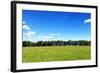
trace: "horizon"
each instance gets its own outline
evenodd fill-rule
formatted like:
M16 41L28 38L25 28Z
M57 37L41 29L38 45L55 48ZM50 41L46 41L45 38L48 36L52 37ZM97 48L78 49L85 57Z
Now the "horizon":
M91 40L47 40L47 41L65 41L66 43L67 41L91 41ZM39 41L29 41L29 42L33 42L36 43L39 42L39 41L46 42L46 41L39 40ZM26 40L22 42L25 42ZM28 40L27 40L28 41Z
M90 33L91 29L90 31L91 27L91 15L90 13L86 13L72 12L62 12L50 11L46 11L30 10L23 10L22 12L22 16L23 32L23 41L33 41L35 42L40 41L61 40L65 40L63 41L70 40L91 40L91 31Z

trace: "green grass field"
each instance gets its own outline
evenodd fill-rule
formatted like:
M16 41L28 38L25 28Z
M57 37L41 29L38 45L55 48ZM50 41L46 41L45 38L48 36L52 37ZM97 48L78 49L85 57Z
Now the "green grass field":
M91 59L91 51L90 46L43 46L39 47L23 47L22 54L22 59L23 63L38 62L42 62L57 61L64 61L67 60L65 61L69 60L67 61L72 60L82 60Z

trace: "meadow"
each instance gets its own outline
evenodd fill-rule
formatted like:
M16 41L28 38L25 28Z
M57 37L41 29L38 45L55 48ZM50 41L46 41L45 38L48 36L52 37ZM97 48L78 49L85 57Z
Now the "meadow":
M24 63L39 62L48 62L51 61L49 62L54 61L62 61L77 60L84 60L91 59L91 50L90 46L37 46L39 47L33 46L35 47L23 47L22 52L22 62Z

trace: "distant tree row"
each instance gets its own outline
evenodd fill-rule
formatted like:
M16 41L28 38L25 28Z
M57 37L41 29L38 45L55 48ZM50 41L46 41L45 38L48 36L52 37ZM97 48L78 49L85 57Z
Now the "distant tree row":
M23 41L23 45L24 47L31 46L61 46L74 45L84 46L88 46L92 43L90 41L82 40L74 41L70 40L66 41L56 40L58 41L43 41L33 42L27 41Z

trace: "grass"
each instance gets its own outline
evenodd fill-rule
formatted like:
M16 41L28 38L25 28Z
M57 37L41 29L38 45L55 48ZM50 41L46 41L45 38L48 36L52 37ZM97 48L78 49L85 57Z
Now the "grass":
M65 61L69 60L67 61L72 60L84 60L92 58L91 57L91 53L90 46L43 46L39 47L23 47L22 54L22 59L23 63L27 63L30 62L28 63L33 62L42 62L57 61L63 61L67 60Z

